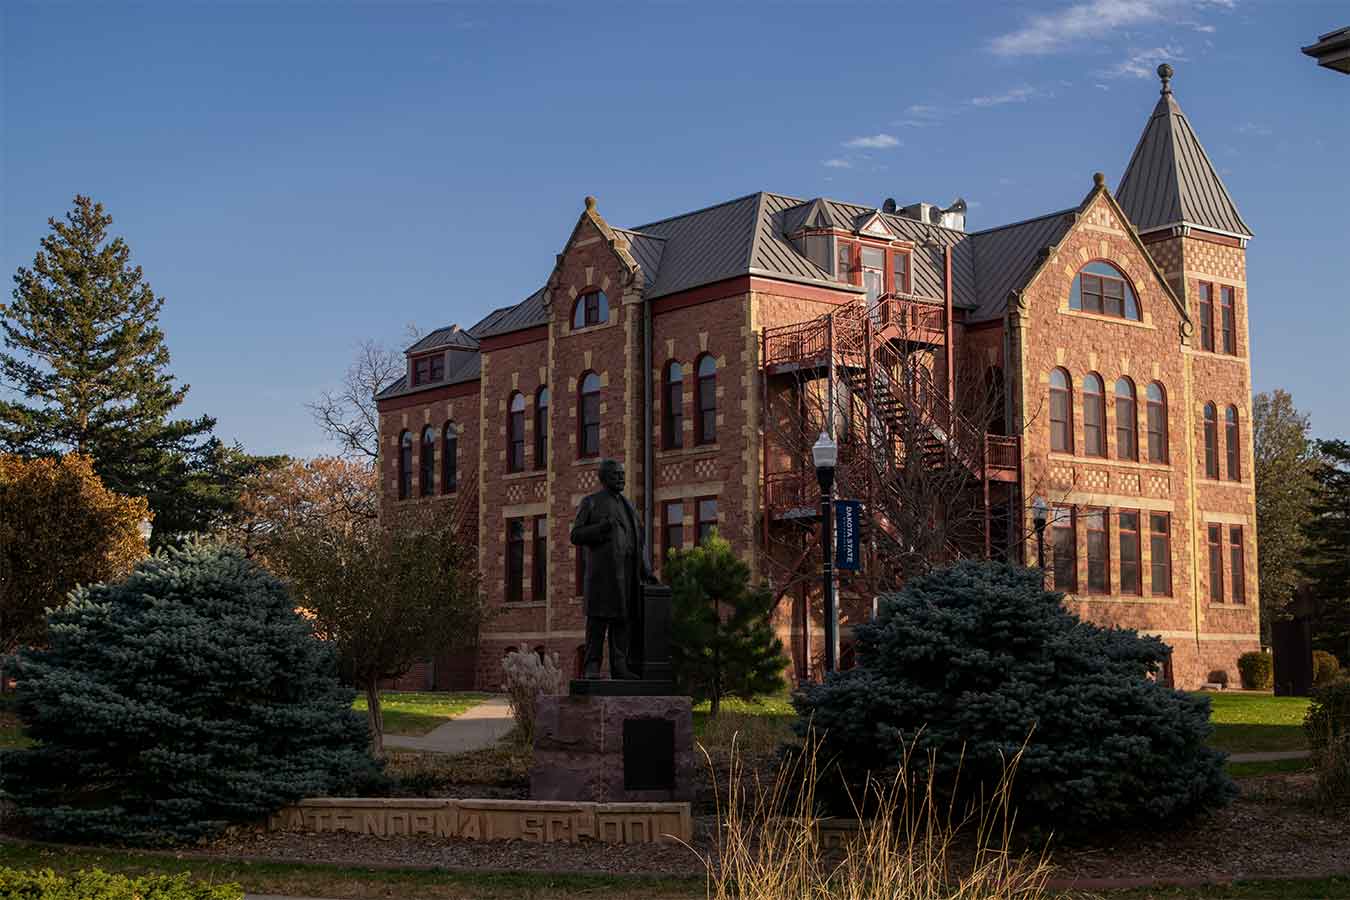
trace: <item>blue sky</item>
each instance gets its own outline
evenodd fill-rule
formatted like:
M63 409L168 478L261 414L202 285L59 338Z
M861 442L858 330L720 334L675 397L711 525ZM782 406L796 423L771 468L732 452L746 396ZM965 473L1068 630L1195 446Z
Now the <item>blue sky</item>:
M1297 49L1349 19L1344 3L1160 0L979 4L631 3L600 6L436 3L42 4L3 3L3 199L0 268L29 265L49 216L63 214L78 191L104 202L165 305L162 318L177 375L192 386L185 412L216 415L221 436L257 452L318 453L328 448L303 405L339 379L358 341L368 337L401 345L406 328L473 322L489 309L524 297L544 280L588 193L611 223L633 225L762 189L864 202L968 199L973 230L1077 204L1100 169L1114 187L1157 97L1156 63L1173 63L1175 92L1255 234L1248 256L1256 389L1287 387L1323 436L1350 434L1345 348L1350 332L1350 178L1350 78L1319 68Z

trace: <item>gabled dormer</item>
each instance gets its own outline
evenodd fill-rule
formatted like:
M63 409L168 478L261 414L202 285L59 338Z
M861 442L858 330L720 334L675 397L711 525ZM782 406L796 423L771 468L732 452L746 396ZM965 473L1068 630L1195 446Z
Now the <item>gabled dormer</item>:
M860 236L874 238L887 241L894 240L899 237L887 223L881 210L874 210L854 218L854 233Z

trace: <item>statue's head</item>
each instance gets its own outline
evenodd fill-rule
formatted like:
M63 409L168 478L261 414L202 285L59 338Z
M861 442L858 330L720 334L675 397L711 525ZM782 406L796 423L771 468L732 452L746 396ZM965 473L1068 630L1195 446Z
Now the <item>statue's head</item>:
M604 487L615 493L621 493L625 486L625 471L622 463L614 459L603 459L599 466L599 480Z

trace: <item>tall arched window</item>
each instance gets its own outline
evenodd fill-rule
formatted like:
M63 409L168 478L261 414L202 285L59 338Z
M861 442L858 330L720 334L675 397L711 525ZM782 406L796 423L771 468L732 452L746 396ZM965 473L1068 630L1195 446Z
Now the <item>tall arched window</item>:
M1115 399L1117 458L1125 460L1138 460L1137 423L1137 404L1134 383L1128 377L1120 377L1115 386Z
M1204 424L1203 428L1204 436L1205 471L1206 477L1217 480L1220 476L1218 453L1218 442L1217 417L1215 404L1211 402L1205 405L1203 414Z
M664 449L675 449L683 446L683 375L682 366L679 361L671 361L665 366L662 401L662 443Z
M710 354L704 354L698 361L696 369L696 444L709 444L717 441L716 420L717 415L716 402L716 361Z
M584 375L579 383L578 408L579 432L578 445L579 456L584 458L600 456L600 394L601 386L599 376L592 371Z
M537 471L547 468L548 444L548 418L550 397L548 387L540 387L536 393L534 423L534 467Z
M457 428L453 421L445 423L442 434L442 476L441 493L448 494L457 490Z
M431 496L434 492L435 455L437 438L435 429L427 424L422 433L419 464L419 494L424 497Z
M1055 368L1050 375L1050 411L1051 447L1053 451L1072 453L1074 448L1073 408L1070 376L1063 368Z
M601 324L608 322L609 308L606 294L602 291L591 291L578 297L573 308L572 326L574 330Z
M1147 411L1148 461L1155 463L1167 463L1169 458L1168 423L1166 393L1159 382L1151 382L1147 389Z
M1141 317L1139 302L1128 279L1117 267L1104 261L1093 261L1084 266L1075 277L1071 287L1070 308L1087 312L1138 321Z
M518 472L524 470L525 444L525 398L520 392L513 392L510 398L508 409L507 438L507 472Z
M1227 475L1228 479L1236 481L1241 480L1239 423L1237 407L1230 405L1226 411L1225 427Z
M398 493L399 499L408 499L412 492L412 458L413 440L410 432L405 430L401 434L399 440Z
M1083 392L1084 398L1084 434L1086 455L1103 457L1107 456L1107 443L1105 435L1105 408L1104 385L1100 376L1095 373L1089 373L1084 380Z

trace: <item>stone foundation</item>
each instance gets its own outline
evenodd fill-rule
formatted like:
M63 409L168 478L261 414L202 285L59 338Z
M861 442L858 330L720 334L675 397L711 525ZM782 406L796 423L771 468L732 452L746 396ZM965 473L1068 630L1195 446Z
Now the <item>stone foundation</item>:
M693 839L689 803L602 803L483 800L328 798L306 799L269 817L268 830L304 830L318 832L344 832L376 836L423 835L474 840L520 840L541 843L575 843L584 838L615 844L644 844Z
M676 696L543 696L538 706L530 794L534 800L608 802L675 802L692 800L694 765L691 698Z

